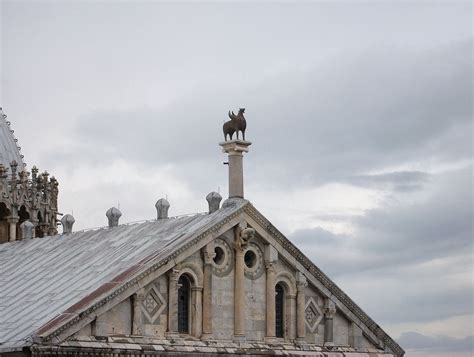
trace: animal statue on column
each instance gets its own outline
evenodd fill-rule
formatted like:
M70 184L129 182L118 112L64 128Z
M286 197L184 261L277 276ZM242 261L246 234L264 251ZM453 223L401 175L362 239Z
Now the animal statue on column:
M229 136L229 140L232 140L233 134L236 133L237 140L239 137L239 130L242 134L243 140L245 140L246 120L244 116L245 108L240 108L238 113L236 116L233 111L229 111L228 115L231 120L224 123L223 130L225 141L227 141L227 135Z

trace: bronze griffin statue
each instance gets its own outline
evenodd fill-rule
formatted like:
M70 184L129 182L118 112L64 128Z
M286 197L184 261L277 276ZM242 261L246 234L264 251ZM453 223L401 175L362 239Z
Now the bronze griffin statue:
M229 111L228 115L231 120L224 123L223 130L225 141L227 141L227 135L229 135L229 140L232 140L233 134L236 133L236 138L239 139L239 131L242 132L243 141L245 139L246 121L244 116L245 108L240 108L238 113L236 116L233 111Z

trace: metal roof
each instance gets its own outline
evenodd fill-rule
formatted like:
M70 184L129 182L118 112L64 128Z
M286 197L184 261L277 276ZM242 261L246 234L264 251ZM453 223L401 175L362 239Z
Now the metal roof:
M23 158L19 150L16 139L13 134L13 131L10 127L10 123L6 120L6 116L3 112L1 107L0 110L0 164L3 164L5 167L10 168L10 163L15 160L18 163L20 172L24 166Z
M240 202L219 210L211 214L204 214L157 220L114 227L7 243L0 245L0 349L16 348L29 344L29 337L43 325L86 297L121 273L143 261L157 261L165 258L206 230L210 228L244 206L249 201L241 200Z

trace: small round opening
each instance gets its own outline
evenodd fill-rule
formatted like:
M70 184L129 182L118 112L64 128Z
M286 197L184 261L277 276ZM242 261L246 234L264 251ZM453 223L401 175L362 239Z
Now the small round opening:
M217 265L221 265L224 261L225 254L223 249L220 247L215 247L214 253L215 251L214 263Z
M245 254L244 259L245 263L248 268L254 268L257 262L257 257L254 251L250 250L248 250Z

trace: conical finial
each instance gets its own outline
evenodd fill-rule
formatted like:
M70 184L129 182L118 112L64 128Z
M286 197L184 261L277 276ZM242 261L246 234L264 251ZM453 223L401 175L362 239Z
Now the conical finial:
M212 213L218 210L219 210L221 199L222 201L222 198L220 194L216 192L210 192L206 197L207 202L208 200L209 209L209 213Z
M106 213L108 220L109 227L114 227L118 226L119 220L122 215L121 211L118 209L114 207L108 209Z
M169 202L165 199L163 197L156 202L155 206L157 210L157 219L164 219L168 218L168 210L170 206Z
M61 220L61 223L63 227L63 234L73 233L72 232L73 225L75 222L75 220L73 216L69 214L67 214L63 216Z

